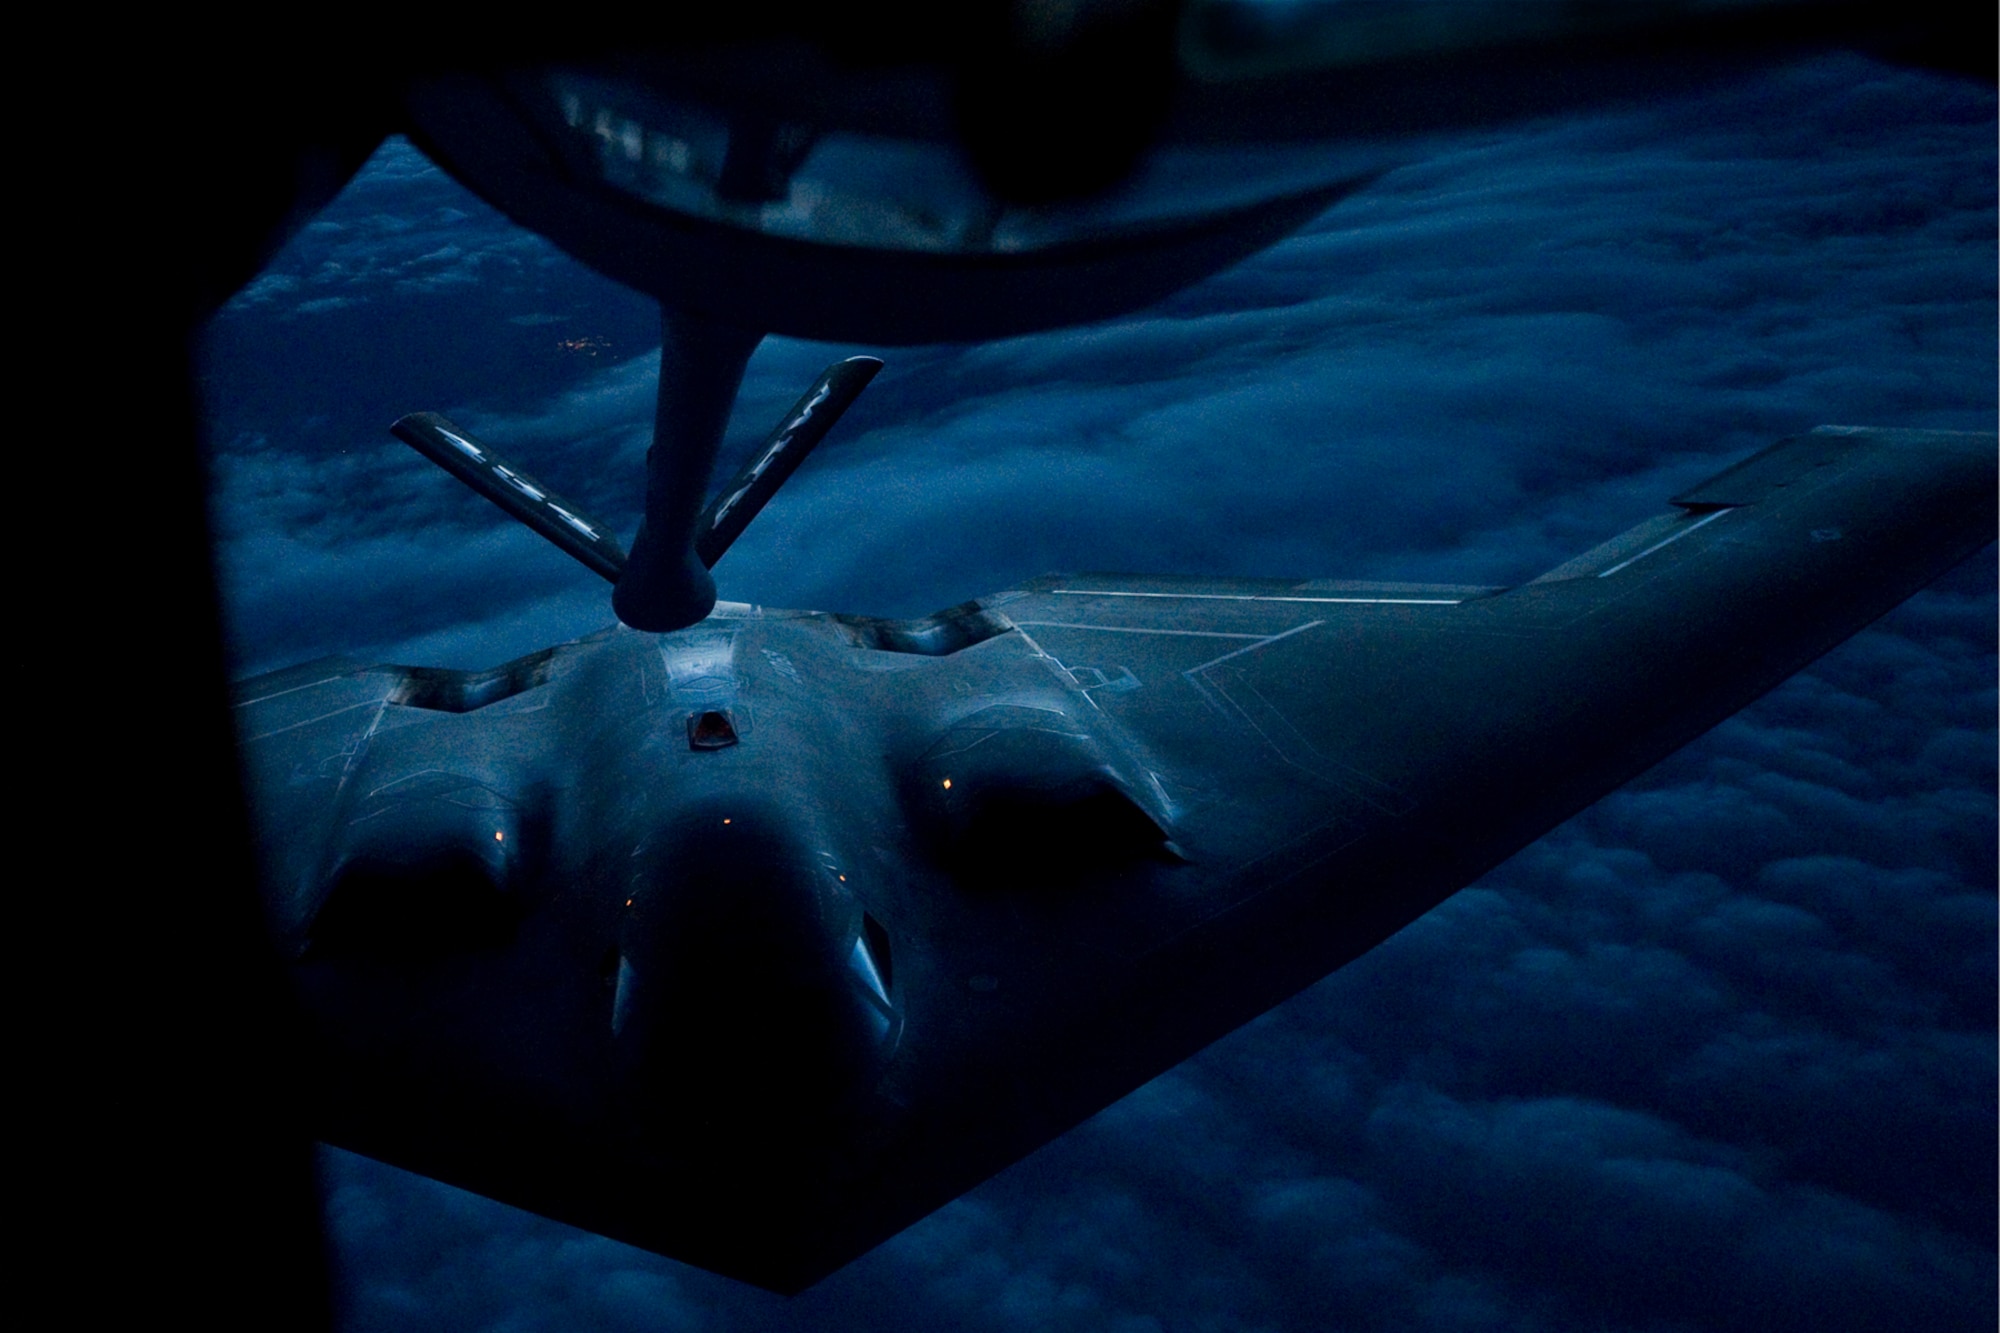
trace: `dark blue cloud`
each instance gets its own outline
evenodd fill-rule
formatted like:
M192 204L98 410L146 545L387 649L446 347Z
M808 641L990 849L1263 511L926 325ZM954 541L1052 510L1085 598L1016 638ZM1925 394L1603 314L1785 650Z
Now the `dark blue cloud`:
M790 1302L338 1152L323 1158L346 1327L678 1329L1992 1328L1995 1314L1995 574L1990 552L1341 972L1216 1045ZM1656 511L1666 496L1775 437L1825 421L1993 429L1995 418L1994 98L1989 90L1833 58L1671 103L1452 141L1334 209L1299 236L1147 312L1093 327L969 347L902 348L841 428L717 570L726 596L779 604L914 614L1059 568L1518 581ZM652 311L484 210L405 147L394 146L216 322L208 373L221 560L238 658L248 669L334 650L473 665L597 627L605 588L381 434L400 411L441 407L628 532L651 409ZM729 445L745 451L838 348L773 339L753 359Z

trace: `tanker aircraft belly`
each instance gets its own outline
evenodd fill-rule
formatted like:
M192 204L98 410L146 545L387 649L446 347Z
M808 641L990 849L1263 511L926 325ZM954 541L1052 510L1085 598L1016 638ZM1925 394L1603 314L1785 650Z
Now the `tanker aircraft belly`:
M1536 837L1738 709L1992 539L1995 521L1992 436L1824 429L1783 443L1676 499L1670 513L1514 589L1106 576L1051 577L915 622L724 605L699 625L662 635L616 627L483 673L319 662L243 683L237 707L271 921L314 1029L319 1132L329 1141L780 1291L807 1285L1210 1042L1376 944Z

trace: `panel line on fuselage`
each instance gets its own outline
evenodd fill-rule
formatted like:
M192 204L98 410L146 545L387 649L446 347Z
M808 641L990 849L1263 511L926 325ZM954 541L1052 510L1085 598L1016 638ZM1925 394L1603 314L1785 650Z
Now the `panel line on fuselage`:
M1684 527L1625 560L1598 573L1597 578L1606 578L1621 571L1685 537L1730 512L1730 508L1720 508Z
M1216 666L1274 643L1324 624L1324 620L1312 620L1270 636L1266 636L1235 650L1188 669L1181 673L1192 681L1197 676Z
M1466 598L1361 597L1197 593L1132 591L1073 588L1048 589L1049 595L1065 595L1168 599L1209 600L1294 603L1417 605L1459 605Z
M1187 637L1203 637L1242 640L1265 640L1268 636L1233 632L1181 630L1150 627L1114 626L1072 622L1060 622L1015 620L1014 625L1047 628L1061 628L1135 634L1148 634Z
M247 745L337 716L344 713L364 708L378 708L386 701L382 698L370 698L322 714L285 725L257 735L242 738L240 744Z

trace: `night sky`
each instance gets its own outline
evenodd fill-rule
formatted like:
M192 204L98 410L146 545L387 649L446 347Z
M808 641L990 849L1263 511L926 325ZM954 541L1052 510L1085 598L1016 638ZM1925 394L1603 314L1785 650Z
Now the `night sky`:
M1995 574L1992 548L1756 705L1522 853L1371 954L1190 1060L798 1298L787 1300L332 1149L321 1154L343 1328L828 1330L1993 1329L1995 1321ZM1337 206L1294 238L1149 310L1104 324L987 344L875 349L769 339L753 359L729 438L731 467L830 359L877 350L888 368L716 571L723 597L781 606L912 616L1057 570L1520 582L1653 513L1676 491L1779 437L1822 423L1994 430L1996 414L1995 100L1992 89L1833 56L1678 100L1457 138ZM396 141L213 322L203 355L218 556L237 675L335 652L414 664L486 665L607 624L608 586L387 436L388 422L417 408L444 411L628 537L636 525L659 333L655 308L507 223Z

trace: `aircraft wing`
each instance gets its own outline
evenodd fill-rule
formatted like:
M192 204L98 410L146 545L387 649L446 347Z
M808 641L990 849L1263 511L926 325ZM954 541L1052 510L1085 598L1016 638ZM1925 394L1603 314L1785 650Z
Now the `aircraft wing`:
M1679 497L1657 518L1518 588L1101 576L1052 577L912 623L735 606L674 635L615 630L482 674L328 664L242 686L239 722L263 841L270 915L316 1029L321 1132L333 1141L780 1291L805 1286L1391 934L1532 840L1740 708L1994 538L1994 436L1825 428L1784 442Z

